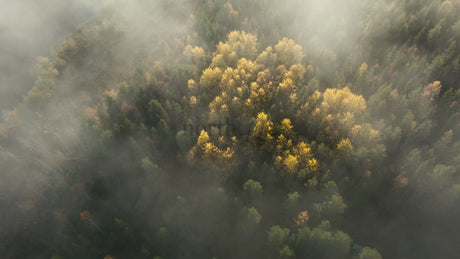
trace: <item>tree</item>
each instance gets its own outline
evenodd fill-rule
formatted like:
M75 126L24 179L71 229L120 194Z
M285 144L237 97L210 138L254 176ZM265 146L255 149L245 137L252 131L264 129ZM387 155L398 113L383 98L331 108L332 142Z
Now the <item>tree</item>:
M375 249L373 249L368 247L364 247L359 254L357 258L360 259L381 259L382 257L379 252Z
M294 220L296 226L300 227L306 225L309 219L309 216L308 211L301 211Z
M257 115L257 116L254 127L252 131L252 135L251 138L252 142L258 146L264 147L267 149L271 148L273 138L272 133L273 135L273 122L268 119L268 115L266 113L262 112Z
M256 224L259 224L262 218L261 214L258 212L256 208L252 207L248 209L248 213L247 216L250 221Z
M298 232L296 242L296 247L299 255L306 257L319 258L346 258L350 252L351 244L351 238L345 233L341 231L334 231L330 230L330 223L327 221L323 221L319 226L312 229L305 227L299 229Z
M208 133L204 130L202 130L197 140L197 144L191 149L189 151L187 155L187 159L189 163L197 165L197 162L202 162L206 166L217 170L224 173L226 176L230 175L233 170L234 164L234 151L231 146L221 147L216 146L212 141Z
M263 194L263 187L260 182L250 179L243 184L243 189L247 194L248 195L249 199L253 200L262 198Z
M279 63L289 67L295 64L302 63L303 57L304 59L304 54L301 46L295 43L292 39L284 38L275 46L276 53L278 57Z
M278 152L280 153L275 156L275 164L285 175L296 178L300 180L305 180L306 178L310 178L314 176L318 173L319 167L318 160L314 158L310 145L302 141L295 146L291 144L285 146L290 148L286 149L279 148ZM278 142L283 142L283 135L280 135Z
M274 248L278 248L279 249L281 248L289 242L290 232L291 231L287 228L283 228L278 225L275 225L270 228L268 235L268 241L270 245Z
M340 89L327 89L322 93L317 91L309 97L307 101L297 113L297 119L305 125L309 125L306 130L313 133L320 141L330 144L335 145L341 140L348 137L351 129L356 122L358 117L363 113L366 108L366 104L365 100L362 96L353 94L348 87Z

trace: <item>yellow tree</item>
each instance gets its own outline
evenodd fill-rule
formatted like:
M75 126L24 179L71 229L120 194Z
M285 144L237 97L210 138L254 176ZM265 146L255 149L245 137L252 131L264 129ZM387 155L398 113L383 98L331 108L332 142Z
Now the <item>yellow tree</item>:
M303 57L304 59L304 54L301 46L295 43L292 39L284 38L275 46L276 53L278 57L279 62L284 65L286 66L290 66L294 64L302 63Z
M242 31L233 31L229 33L227 41L225 43L219 42L218 46L211 63L211 67L233 67L236 65L238 58L254 59L257 54L257 37L254 35L246 33Z
M248 133L249 141L260 149L271 152L275 150L275 160L282 173L302 178L309 176L318 171L318 161L313 157L310 146L304 142L297 143L293 126L291 120L285 116L298 109L298 102L297 89L304 84L306 69L302 62L304 57L303 48L292 40L285 38L280 41L273 47L267 47L260 55L257 50L257 38L253 35L244 32L234 31L228 35L227 41L219 43L208 68L204 69L199 79L192 79L188 81L189 93L188 100L192 109L208 107L207 122L217 124L228 118L236 125L247 118L255 118L254 125ZM199 151L202 157L217 157L210 154L223 155L224 148L206 140L204 147L194 149L191 153ZM203 55L201 49L189 47L185 50L196 62L200 62ZM273 120L279 120L279 124L275 130ZM319 93L318 102L323 101L323 96ZM326 102L330 100L326 92ZM199 139L207 138L203 135Z
M364 98L360 95L353 94L348 87L340 89L327 89L322 93L317 91L309 97L306 103L301 108L297 114L297 118L303 125L309 125L306 130L313 133L315 138L332 145L336 145L340 140L348 137L351 129L355 123L358 116L361 115L366 108L366 103Z
M233 170L234 162L234 152L233 145L236 141L236 138L232 138L231 143L225 147L218 147L217 145L213 143L208 133L204 130L202 130L197 140L197 144L188 152L187 160L188 160L190 164L195 164L196 162L200 162L206 166L210 167L228 174ZM219 142L222 146L226 144L221 138Z
M302 180L316 176L319 171L319 165L318 161L314 157L310 145L302 141L295 146L291 146L290 148L278 153L275 157L275 164L278 169L285 175L290 177L294 176L301 180Z
M257 116L251 137L252 142L258 146L262 146L266 148L270 148L272 146L273 134L273 122L268 119L268 115L266 113L262 112L257 115Z

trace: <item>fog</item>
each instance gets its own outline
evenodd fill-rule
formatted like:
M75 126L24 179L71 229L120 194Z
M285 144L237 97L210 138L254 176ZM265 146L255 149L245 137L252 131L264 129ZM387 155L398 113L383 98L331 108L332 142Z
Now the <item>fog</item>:
M0 1L0 197L0 258L129 258L140 256L144 258L261 258L266 255L275 258L380 258L362 256L362 247L375 248L385 258L454 258L458 251L458 224L459 144L458 65L459 16L451 13L459 4L455 1L435 1L427 12L414 2L399 5L396 1L357 1L321 0L276 2L265 1L159 0L150 1L30 0ZM300 60L306 71L295 82L296 93L290 95L276 89L293 73L288 65L266 62L267 70L275 75L267 86L268 109L249 112L243 107L224 122L228 125L250 125L239 140L212 135L211 110L222 88L204 88L203 71L221 66L212 63L218 55L226 55L215 43L227 41L227 34L232 30L246 31L257 36L257 56L270 46L278 53L277 43L287 36L300 45L305 57ZM294 147L302 141L311 145L312 156L319 160L320 170L301 180L287 177L277 160L298 155ZM366 101L354 124L341 124L339 115L329 124L335 113L345 113L344 121L355 115L347 111L334 111L334 104L321 104L327 89L346 87ZM294 130L284 153L280 152L282 127L279 121L272 121L271 140L254 140L257 117L264 111L271 120L279 114L292 120ZM206 145L199 147L199 131L185 137L181 132L184 125L203 125L211 136ZM242 185L253 178L263 185L263 195L256 196ZM292 231L275 242L268 234L276 224ZM308 224L299 227L291 218L307 210L311 218ZM221 101L234 100L221 106L236 107L239 97L223 90ZM238 87L247 88L248 100L266 93L254 91L252 83L243 81ZM344 254L335 255L343 241L335 231L344 231L349 237ZM343 208L341 213L329 215L322 206ZM300 116L307 107L311 113L325 118L313 119ZM351 145L346 154L338 151L343 139ZM301 235L311 230L322 234L311 234L307 243L302 243ZM336 106L347 109L352 98L341 97L344 101ZM322 229L324 220L330 220L332 227ZM301 193L294 203L286 198ZM295 110L284 108L292 101ZM247 67L243 74L256 73ZM186 55L187 44L194 52ZM190 79L199 87L191 87ZM215 80L220 84L222 73Z
M0 46L1 50L0 65L0 110L11 109L32 86L34 81L34 76L32 73L33 66L37 57L50 55L53 51L68 34L72 33L83 23L95 14L102 6L102 1L81 1L77 0L61 1L47 0L31 1L27 0L11 1L2 0L0 3L1 7L0 12Z

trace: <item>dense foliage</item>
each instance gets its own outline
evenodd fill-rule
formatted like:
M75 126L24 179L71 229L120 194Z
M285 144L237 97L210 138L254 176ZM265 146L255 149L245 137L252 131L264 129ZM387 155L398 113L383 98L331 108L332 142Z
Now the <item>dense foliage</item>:
M14 109L5 113L0 125L0 241L1 258L375 258L455 258L459 255L460 201L460 2L455 0L349 1L349 7L359 18L338 12L319 21L305 19L303 12L318 5L316 1L284 1L283 6L264 0L207 1L195 0L186 10L163 3L163 11L190 25L190 29L172 33L163 40L148 37L149 23L134 23L116 9L108 6L82 28L65 39L52 56L37 59L35 85ZM324 3L325 9L343 5L331 0ZM142 32L132 32L133 26L142 26Z

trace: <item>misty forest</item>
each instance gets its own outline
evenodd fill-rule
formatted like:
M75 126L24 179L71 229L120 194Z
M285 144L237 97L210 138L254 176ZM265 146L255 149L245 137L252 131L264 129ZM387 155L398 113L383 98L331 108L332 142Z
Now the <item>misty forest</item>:
M55 259L78 258L120 259L217 258L342 258L359 259L460 258L460 0L279 0L163 0L107 1L71 0L1 1L0 24L0 258L40 258Z

